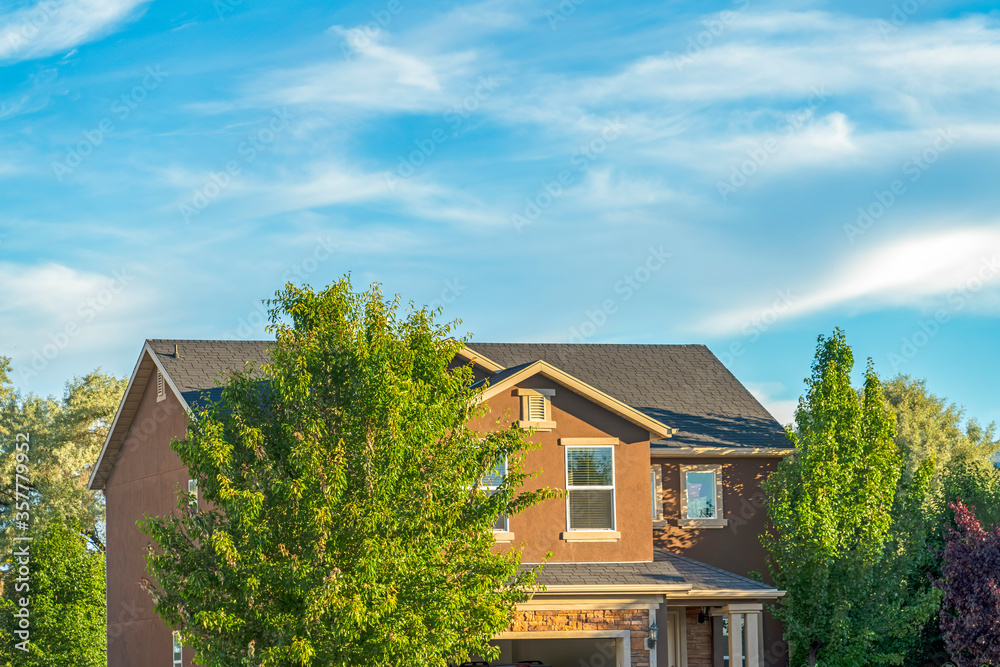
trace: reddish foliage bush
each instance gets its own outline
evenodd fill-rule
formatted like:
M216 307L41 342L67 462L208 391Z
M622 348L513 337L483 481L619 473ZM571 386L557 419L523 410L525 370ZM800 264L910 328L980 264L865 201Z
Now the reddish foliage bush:
M950 528L943 554L942 579L934 583L945 592L939 614L942 635L953 662L959 667L980 667L984 665L1000 665L1000 524L989 531L985 530L970 509L959 501L947 505L954 511L957 528Z

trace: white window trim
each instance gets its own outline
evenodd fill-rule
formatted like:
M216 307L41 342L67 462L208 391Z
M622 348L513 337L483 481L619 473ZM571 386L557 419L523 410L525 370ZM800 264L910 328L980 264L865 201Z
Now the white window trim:
M724 518L722 474L722 466L718 464L702 464L698 465L680 465L680 517L677 524L681 527L699 529L703 528L707 529L722 528L728 526L728 520ZM689 518L687 508L687 480L686 476L688 472L710 472L714 474L715 482L715 518Z
M188 478L188 491L189 495L193 495L194 499L189 499L189 504L195 513L199 511L199 503L198 480L193 478Z
M181 634L179 631L172 631L172 637L171 654L173 667L183 667L183 646ZM179 646L181 649L181 658L177 659L176 654L176 650Z
M617 507L615 445L569 445L565 447L564 466L564 474L566 493L566 531L560 535L561 539L568 541L616 541L620 538L620 534L617 530ZM612 486L573 486L574 490L612 490L612 527L608 529L575 529L570 526L570 503L569 466L568 462L569 454L572 449L607 449L611 450L612 474Z
M521 417L517 424L522 428L533 429L538 432L555 430L556 424L552 419L551 406L552 397L557 393L555 389L516 388L514 394L520 398ZM529 420L529 397L538 397L542 397L544 401L544 419L539 421Z
M654 464L650 466L651 510L651 516L654 527L666 527L663 505L662 466L659 464Z
M508 543L513 542L514 535L509 528L510 516L504 516L504 529L501 530L494 528L493 533L494 539L496 543ZM509 467L509 460L504 460L503 476L506 477ZM482 489L488 492L496 489L496 486L483 485Z

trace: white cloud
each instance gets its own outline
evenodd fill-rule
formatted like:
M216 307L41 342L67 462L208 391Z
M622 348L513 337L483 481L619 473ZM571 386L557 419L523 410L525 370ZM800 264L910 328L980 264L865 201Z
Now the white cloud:
M107 34L135 15L135 10L150 0L43 0L36 4L0 15L0 60L17 61L43 57L95 40Z
M748 323L761 319L764 313L774 310L779 319L795 318L836 308L868 310L884 307L948 307L948 297L954 304L961 295L963 304L970 303L984 309L993 308L997 302L995 293L1000 286L1000 226L954 229L897 240L847 261L816 285L801 292L793 290L792 298L780 304L770 298L752 307L741 307L725 311L702 322L698 328L702 332L720 334L737 332Z
M253 84L248 94L251 101L266 101L271 104L316 105L337 109L348 107L365 110L417 112L443 110L454 102L448 88L454 80L470 73L470 65L476 56L471 51L439 55L389 45L390 36L383 31L362 27L346 29L335 25L330 32L343 42L344 56L333 60L327 60L302 67L272 72Z
M798 399L782 399L774 398L774 394L783 393L785 388L783 384L776 382L762 383L744 382L744 385L748 390L768 411L781 425L789 425L794 423L794 418L798 403Z

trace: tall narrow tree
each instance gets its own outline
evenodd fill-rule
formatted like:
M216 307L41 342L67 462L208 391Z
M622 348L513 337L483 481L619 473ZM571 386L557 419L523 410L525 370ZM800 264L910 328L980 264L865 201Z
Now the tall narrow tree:
M894 441L895 418L885 404L880 383L869 359L863 391L853 389L849 378L855 361L841 329L828 338L820 336L806 395L801 399L796 414L796 430L788 432L798 451L781 463L766 482L767 508L774 529L762 538L770 554L772 574L778 586L789 593L775 611L784 623L793 666L822 664L839 666L901 663L901 642L917 632L935 605L928 593L913 600L909 594L907 556L918 553L922 545L910 542L901 526L913 519L914 507L925 492L932 465L922 466L910 484L900 485L904 470L903 456ZM900 638L900 642L885 642L886 637Z

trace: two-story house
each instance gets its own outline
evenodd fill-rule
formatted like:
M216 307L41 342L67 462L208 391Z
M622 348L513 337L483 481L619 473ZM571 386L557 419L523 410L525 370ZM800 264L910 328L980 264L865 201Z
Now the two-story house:
M526 566L549 558L538 580L546 588L517 609L511 626L494 640L501 649L500 665L535 659L554 667L753 667L785 664L780 628L763 609L783 593L747 575L767 571L759 536L765 526L760 483L791 450L781 427L705 346L693 345L475 344L466 348L453 363L472 363L491 414L483 429L501 414L534 429L539 448L527 453L526 468L540 471L531 484L567 489L564 498L544 502L514 516L499 519L494 529L497 549L521 548ZM193 655L153 612L152 603L140 587L148 541L135 524L144 515L176 512L176 490L192 488L186 469L169 445L171 438L184 436L192 404L201 396L217 396L226 371L266 361L268 341L147 340L89 484L104 491L107 501L108 667L193 665Z

